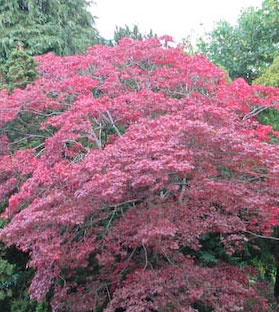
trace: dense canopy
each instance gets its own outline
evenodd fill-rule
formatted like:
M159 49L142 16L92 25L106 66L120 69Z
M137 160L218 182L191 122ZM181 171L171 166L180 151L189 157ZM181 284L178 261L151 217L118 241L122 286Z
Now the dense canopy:
M168 37L163 37L163 47L157 37L144 41L123 40L115 47L97 45L89 49L86 55L61 57L50 54L37 57L39 78L24 90L16 89L10 96L7 90L0 91L0 183L1 200L7 200L7 206L2 216L8 223L0 232L1 240L29 254L29 265L36 270L30 288L31 298L41 301L48 295L54 311L104 311L108 312L211 311L269 311L269 304L263 293L264 285L257 285L256 272L252 267L239 265L229 260L235 254L242 258L245 245L257 235L270 236L279 220L279 146L267 142L279 136L271 127L259 124L256 117L265 107L278 107L279 89L270 87L250 86L241 78L228 85L225 73L202 56L187 56L179 49L168 47ZM214 261L205 261L205 244L214 242L225 251L216 255ZM15 132L19 124L21 136Z

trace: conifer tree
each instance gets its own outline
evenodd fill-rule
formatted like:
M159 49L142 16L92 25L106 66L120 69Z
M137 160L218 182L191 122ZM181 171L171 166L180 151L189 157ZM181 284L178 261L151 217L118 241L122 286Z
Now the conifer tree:
M127 25L123 26L125 27L117 26L116 27L114 31L114 41L117 45L118 44L120 40L126 37L128 37L135 40L140 40L149 39L153 37L156 37L156 34L153 33L152 29L150 29L149 33L141 33L137 25L135 25L131 28Z
M81 0L0 0L0 63L5 62L13 50L22 46L27 54L34 55L42 54L51 51L60 55L68 55L78 53L83 51L89 46L95 43L99 40L99 35L97 31L94 27L94 18L87 9L91 1Z
M35 80L37 76L37 73L35 69L36 65L38 65L30 55L21 50L14 50L9 57L5 63L0 69L2 74L2 78L0 82L0 89L7 88L10 92L15 88L25 88L25 86Z

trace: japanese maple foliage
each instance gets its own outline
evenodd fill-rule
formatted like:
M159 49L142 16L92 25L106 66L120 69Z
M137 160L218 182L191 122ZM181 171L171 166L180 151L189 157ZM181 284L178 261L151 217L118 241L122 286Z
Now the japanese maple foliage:
M1 239L9 246L13 244L30 255L29 265L36 271L30 287L32 299L41 300L48 294L52 297L52 311L128 311L199 311L206 308L216 311L244 311L248 301L255 311L268 311L268 303L256 291L256 286L248 281L253 270L239 268L221 261L213 267L203 266L194 254L201 248L201 236L217 234L228 254L233 254L250 238L249 233L269 235L279 222L279 147L266 142L279 134L270 127L260 125L255 117L261 110L278 105L279 89L248 85L241 78L228 85L224 72L201 56L187 56L179 49L163 47L157 37L146 41L134 41L124 38L117 47L95 46L89 49L87 54L61 58L50 54L36 58L40 78L23 90L17 90L11 95L2 89L0 107L0 125L6 125L24 111L44 116L40 129L54 129L54 133L46 137L39 152L36 148L9 153L9 143L5 135L0 138L1 200L6 199L10 202L2 216L11 221L0 233Z

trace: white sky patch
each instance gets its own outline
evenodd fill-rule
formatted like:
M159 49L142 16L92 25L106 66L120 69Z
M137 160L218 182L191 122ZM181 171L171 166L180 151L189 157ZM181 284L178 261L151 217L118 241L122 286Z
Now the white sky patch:
M235 24L242 10L250 6L259 7L263 0L170 0L95 0L95 4L92 7L91 11L96 18L96 26L102 36L108 39L112 39L114 30L116 26L123 26L126 24L130 26L137 24L141 32L149 32L150 29L159 36L167 34L173 36L177 42L189 35L195 38L214 28L215 23L222 19Z

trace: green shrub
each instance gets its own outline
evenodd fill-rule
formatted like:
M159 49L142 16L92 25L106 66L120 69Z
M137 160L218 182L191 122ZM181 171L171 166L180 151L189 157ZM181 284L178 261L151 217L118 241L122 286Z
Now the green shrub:
M263 75L253 81L253 84L258 84L262 85L267 86L279 87L279 57L276 57L271 65Z
M25 88L25 86L35 80L37 76L37 73L35 68L37 64L31 56L21 50L14 50L9 57L6 62L1 68L0 73L1 71L0 78L0 89L6 88L10 91L16 88Z

